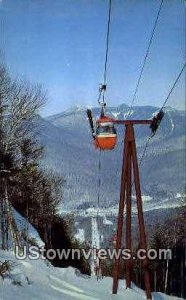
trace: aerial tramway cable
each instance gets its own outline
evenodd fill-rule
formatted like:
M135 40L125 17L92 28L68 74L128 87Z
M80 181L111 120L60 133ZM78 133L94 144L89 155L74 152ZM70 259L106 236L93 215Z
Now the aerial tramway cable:
M97 203L97 221L98 219L98 215L100 207L100 197L101 181L101 152L102 154L101 148L99 152L98 167L98 171L99 169L98 175L99 173L98 182L98 188Z
M108 19L107 24L106 41L106 50L105 54L104 69L103 78L103 82L104 83L100 84L98 100L98 104L104 109L105 105L106 107L105 98L105 94L107 86L107 74L108 58L109 52L110 34L110 26L111 22L112 4L112 0L109 0L109 6ZM101 100L101 95L102 97L102 103Z
M152 44L153 39L155 35L156 28L158 23L159 17L162 9L163 3L164 0L161 0L161 2L158 11L153 28L148 44L146 52L144 58L141 70L138 78L134 92L131 103L128 114L129 117L132 111L132 108L135 101L136 97L140 84L145 67L149 53L150 53L150 48Z
M104 73L104 83L106 86L107 82L107 64L108 60L109 46L110 31L111 15L112 4L112 0L109 0L109 10L108 21L107 28L106 43L106 51L105 58Z
M157 14L154 24L151 34L148 44L146 52L144 58L143 62L136 85L133 96L131 102L130 107L126 118L127 120L132 111L133 106L138 92L142 77L147 61L148 55L149 57L150 50L155 34L155 33L157 26L159 18L162 8L164 0L161 0L159 8ZM151 135L148 139L144 149L143 153L141 157L141 160L143 160L146 151L151 138ZM122 138L122 145L124 141ZM142 163L139 163L139 167L141 164Z
M105 95L107 83L107 73L108 57L109 51L110 33L111 16L112 10L112 0L109 0L109 4L108 19L107 23L106 42L106 48L104 65L103 82L100 87L99 89L99 93L98 102L100 106L101 104L103 111L106 105L105 100ZM99 176L98 181L98 192L97 203L98 209L99 211L100 203L100 198L101 180L101 148L99 154L98 168L98 172ZM102 103L101 100L101 95L102 97ZM97 215L98 217L98 212Z
M174 83L167 96L161 108L161 110L164 108L172 93L174 89L182 74L186 66L186 61L183 65L183 66Z
M96 130L105 122L110 123L109 126L113 126L112 119L105 116L104 112L106 104L105 99L105 95L107 84L107 69L109 49L110 26L111 18L111 8L112 0L109 0L109 8L107 28L106 41L106 50L104 67L103 82L99 89L99 93L98 102L101 107L101 117L97 121L97 129L94 131L94 126L91 111L88 109L87 113L92 131L92 135L94 139L97 143L97 148L100 149L98 165L98 172L99 176L98 181L98 186L97 209L97 223L98 221L98 217L100 206L100 200L101 178L101 173L102 169L101 162L101 154L102 150L110 150L115 149L110 147L105 148L105 146L101 147L99 143L98 137L102 135ZM157 130L164 115L163 108L164 108L178 81L181 76L186 65L185 63L182 68L170 90L159 112L153 119L151 124L151 120L148 120L152 131L152 134L148 138L144 150L140 159L139 165L141 165L147 151L150 141L155 134ZM150 50L159 18L162 8L164 0L161 0L159 8L155 22L153 28L144 59L143 63L136 86L129 111L128 115L130 115L140 84L143 74L144 70ZM116 132L112 132L112 135L116 134ZM106 139L111 138L108 135ZM104 131L104 136L105 135L106 131ZM103 121L104 118L107 121ZM133 185L134 181L132 184Z
M107 119L104 114L106 104L105 99L105 95L107 84L107 72L108 60L109 50L110 32L111 14L112 4L112 0L109 0L109 4L108 19L107 23L106 42L106 48L104 66L103 78L103 82L100 86L99 88L98 103L101 107L101 117ZM98 160L98 185L97 204L97 214L96 219L98 224L99 219L98 221L100 206L101 184L101 174L102 168L101 159L102 149L103 148L99 147L100 148ZM92 116L92 112L88 109L87 114L89 119L90 125L92 131L92 135L95 141L96 141L96 133L98 133L94 130L94 126ZM98 271L101 272L101 270Z
M186 62L185 62L182 67L171 88L160 109L159 113L163 111L163 109L168 101L171 95L179 80L186 66ZM156 130L155 132L152 136L152 133L148 138L143 151L142 155L140 159L139 166L141 165L147 151L148 147L150 143L150 141L156 133Z

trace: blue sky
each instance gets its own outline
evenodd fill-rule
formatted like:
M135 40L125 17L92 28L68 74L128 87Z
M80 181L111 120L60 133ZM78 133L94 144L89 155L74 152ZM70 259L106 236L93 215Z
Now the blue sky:
M98 85L102 82L105 51L105 38L108 9L108 0L1 0L0 5L1 26L0 31L1 38L0 47L3 51L5 61L9 68L10 72L13 76L22 76L34 83L41 83L48 91L48 102L41 114L48 115L62 111L73 105L97 105ZM107 105L117 105L123 103L130 104L140 70L147 45L160 3L160 0L113 0L112 11L108 74ZM185 9L183 0L164 0L163 6L155 36L135 104L140 105L161 105L167 95L171 85L179 72L185 59ZM183 109L185 93L183 75L170 99L169 105Z

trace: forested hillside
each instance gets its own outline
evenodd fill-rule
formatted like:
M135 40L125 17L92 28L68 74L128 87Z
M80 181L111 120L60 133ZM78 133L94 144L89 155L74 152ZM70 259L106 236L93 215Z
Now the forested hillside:
M94 205L97 198L98 168L99 151L95 150L92 144L91 136L85 108L77 107L56 115L44 119L38 118L40 129L40 137L41 141L46 147L46 154L42 164L48 166L64 176L66 182L64 188L64 196L63 207L70 208ZM169 107L165 108L165 116L157 133L150 143L141 166L141 181L143 194L148 195L156 199L161 200L174 197L178 193L184 193L185 159L184 150L185 152L185 112L176 110ZM118 203L120 184L121 163L123 148L123 128L118 127L118 145L115 150L101 153L101 205L107 207ZM129 118L136 119L150 119L158 111L158 107L146 106L139 107L135 106ZM148 126L140 125L135 128L136 131L139 159L143 151L145 144L150 133ZM113 117L119 119L126 118L129 110L128 106L123 104L121 106L108 108L107 112ZM93 112L95 117L99 116L99 108L93 108Z

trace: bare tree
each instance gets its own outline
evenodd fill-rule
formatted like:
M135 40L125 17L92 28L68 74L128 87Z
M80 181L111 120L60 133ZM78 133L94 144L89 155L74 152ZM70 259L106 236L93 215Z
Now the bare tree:
M5 233L7 230L5 227L5 222L12 236L13 243L20 246L19 241L18 232L13 218L12 209L9 199L9 180L12 175L16 176L21 168L21 147L25 138L30 138L33 134L34 119L36 118L39 108L46 102L46 94L39 85L32 85L28 82L21 80L11 80L11 79L4 65L0 65L0 173L0 183L1 197L0 202L2 244L3 249L5 246Z
M8 101L7 110L7 116L5 124L6 128L6 150L12 149L12 147L19 146L22 139L28 137L33 132L32 130L33 122L38 112L39 108L45 103L46 99L46 93L43 91L41 86L37 85L32 85L25 81L14 81L10 87L10 93Z

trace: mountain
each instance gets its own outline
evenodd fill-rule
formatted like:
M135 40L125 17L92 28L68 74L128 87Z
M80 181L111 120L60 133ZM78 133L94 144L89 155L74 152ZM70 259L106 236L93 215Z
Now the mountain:
M101 171L99 174L99 150L95 150L93 146L85 107L75 107L61 113L44 118L38 117L38 125L40 133L40 140L46 148L46 153L42 163L46 167L51 168L63 176L66 181L64 186L63 209L85 208L97 206L98 193L100 193L100 207L109 207L118 204L120 189L120 181L123 145L124 130L123 126L118 126L118 145L113 151L101 152ZM167 106L165 110L165 115L155 137L151 140L145 156L140 167L142 193L147 196L151 197L153 202L169 198L173 198L178 193L184 193L185 168L185 111L179 111ZM129 117L129 107L124 104L117 107L108 107L107 114L116 119L150 119L159 111L159 107L149 106L134 106ZM145 125L137 125L135 129L139 158L141 155L150 132L149 127ZM100 109L96 107L92 109L95 118L99 117ZM101 179L101 185L99 192L98 186L99 176Z

